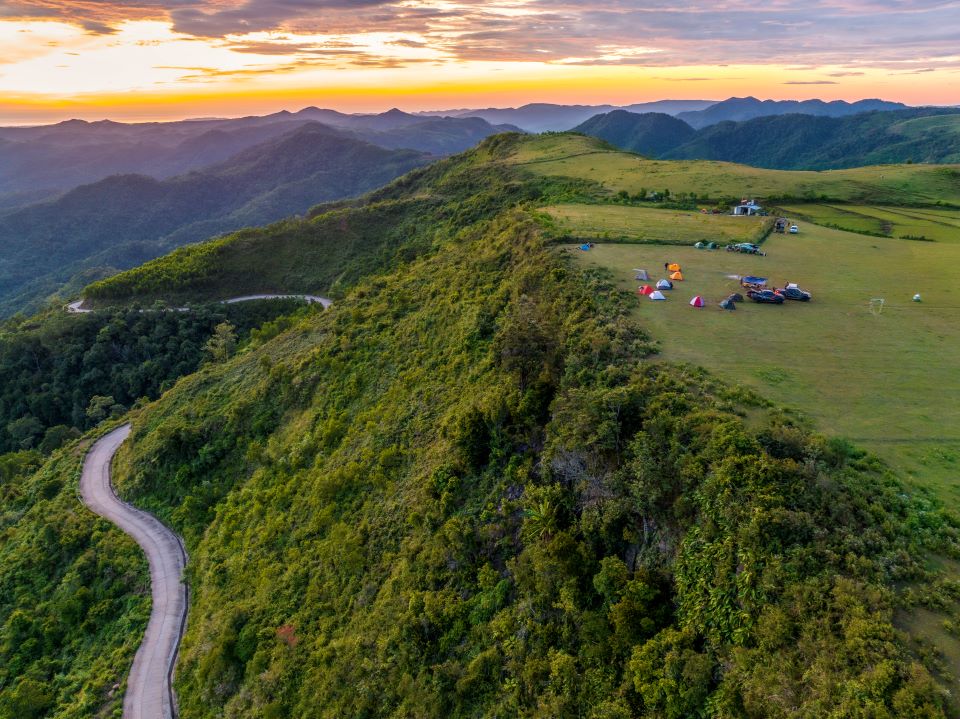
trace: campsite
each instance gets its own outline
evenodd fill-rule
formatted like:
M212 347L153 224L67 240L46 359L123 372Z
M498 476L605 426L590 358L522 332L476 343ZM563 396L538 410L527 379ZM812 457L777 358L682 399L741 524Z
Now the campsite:
M952 320L960 310L960 286L957 282L960 244L885 240L808 224L802 236L773 235L763 244L767 257L699 250L689 247L597 243L589 253L572 252L577 263L605 268L620 287L635 294L640 284L655 285L664 275L664 261L681 263L684 277L661 303L638 299L634 312L660 344L662 359L704 365L726 378L755 389L778 405L809 416L820 431L846 437L891 463L907 477L935 490L946 500L960 500L960 490L950 479L960 467L960 408L950 391L960 373L960 324ZM791 281L814 293L814 302L788 302L780 307L738 302L736 313L720 310L718 301L740 288L736 276L752 274L770 278L770 285L781 287ZM637 282L635 268L648 268L650 282ZM706 306L698 310L687 304L695 294L703 297ZM880 314L871 311L870 300L884 298ZM911 302L915 291L923 295L923 303Z

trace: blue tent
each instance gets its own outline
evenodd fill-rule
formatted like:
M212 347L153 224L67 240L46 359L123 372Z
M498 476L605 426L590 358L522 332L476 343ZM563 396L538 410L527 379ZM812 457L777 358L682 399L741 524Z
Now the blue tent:
M580 245L579 249L583 251L587 251L591 249L590 245L586 243L581 245Z

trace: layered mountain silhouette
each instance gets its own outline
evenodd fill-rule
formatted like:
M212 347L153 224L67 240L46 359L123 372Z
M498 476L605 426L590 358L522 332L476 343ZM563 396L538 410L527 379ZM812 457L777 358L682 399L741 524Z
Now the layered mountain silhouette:
M636 114L617 111L597 116L578 126L575 130L602 139L622 149L661 159L695 159L732 161L763 168L822 170L877 164L911 162L947 163L960 161L960 110L949 108L922 108L918 109L867 112L843 117L826 117L804 114L790 114L756 118L742 122L725 121L696 130L680 119L657 114Z
M76 273L94 266L121 268L132 266L181 245L245 226L266 224L304 211L319 203L362 194L430 161L434 156L419 151L384 148L357 138L350 132L311 122L238 153L229 160L164 180L137 174L116 175L76 188L56 199L5 212L0 218L0 308L5 314L27 306L52 292Z

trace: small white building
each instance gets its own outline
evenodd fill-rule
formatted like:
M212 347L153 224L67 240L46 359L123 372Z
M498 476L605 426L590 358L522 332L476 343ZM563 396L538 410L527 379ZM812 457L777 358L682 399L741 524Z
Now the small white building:
M738 216L753 216L759 214L763 208L755 203L753 200L743 200L741 203L733 208L733 215Z

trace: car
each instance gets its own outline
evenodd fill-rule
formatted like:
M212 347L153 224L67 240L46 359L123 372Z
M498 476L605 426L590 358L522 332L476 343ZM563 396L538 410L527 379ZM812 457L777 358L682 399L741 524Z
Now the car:
M803 290L798 287L788 287L776 291L782 295L785 299L806 302L812 299L811 293Z
M726 251L735 252L764 256L765 254L758 245L751 243L738 243L731 245L726 245Z
M746 296L757 303L776 304L783 304L785 300L783 296L769 289L757 290L751 290L746 291Z
M790 234L797 234L799 233L799 229L797 225L791 225L789 229Z

